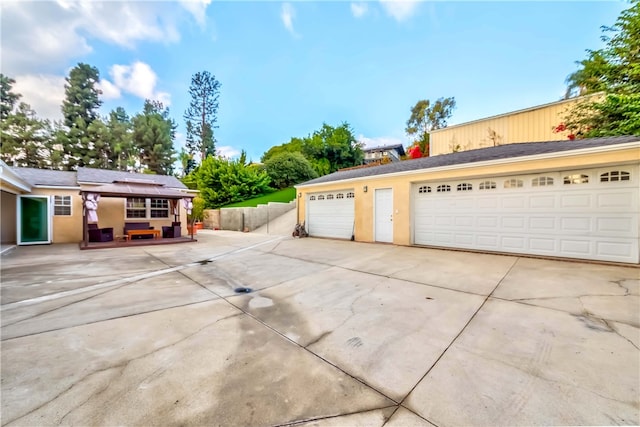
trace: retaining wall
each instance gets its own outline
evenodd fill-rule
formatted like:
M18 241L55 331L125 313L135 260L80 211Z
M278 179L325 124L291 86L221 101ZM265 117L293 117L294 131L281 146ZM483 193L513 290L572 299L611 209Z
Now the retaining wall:
M288 203L271 202L266 205L258 205L257 207L243 208L225 208L214 210L206 210L207 217L204 221L204 228L209 229L216 229L236 231L252 231L259 227L289 211L296 207L296 201L294 200Z

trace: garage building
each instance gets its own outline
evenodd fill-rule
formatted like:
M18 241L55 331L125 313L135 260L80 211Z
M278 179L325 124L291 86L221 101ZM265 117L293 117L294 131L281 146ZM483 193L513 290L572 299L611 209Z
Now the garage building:
M626 136L577 140L510 144L400 162L374 167L340 171L298 185L299 222L305 221L310 236L388 243L555 257L640 264L640 179L640 136Z

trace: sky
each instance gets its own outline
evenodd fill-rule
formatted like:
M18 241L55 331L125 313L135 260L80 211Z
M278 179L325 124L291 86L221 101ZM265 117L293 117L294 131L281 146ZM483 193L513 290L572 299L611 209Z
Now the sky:
M103 116L120 105L131 115L141 111L145 98L163 101L178 125L176 150L184 144L184 114L190 100L188 90L193 73L207 70L221 82L216 139L219 153L232 158L244 149L255 162L271 147L311 134L325 123L334 126L349 122L358 140L370 147L394 143L410 144L404 130L412 107L418 100L454 97L457 105L448 124L456 124L556 101L564 95L565 79L586 56L586 50L603 47L601 25L611 25L629 4L621 1L558 2L402 1L219 1L215 0L153 1L1 1L0 71L17 81L14 87L42 118L61 119L60 107L69 70L82 61L100 69Z

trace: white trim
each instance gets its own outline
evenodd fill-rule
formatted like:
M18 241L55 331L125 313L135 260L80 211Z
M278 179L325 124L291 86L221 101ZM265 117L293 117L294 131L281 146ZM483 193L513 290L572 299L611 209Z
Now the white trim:
M124 198L124 215L125 221L148 220L164 220L171 219L172 212L171 211L171 206L170 199L165 198L161 197L136 197L132 196ZM128 199L139 199L141 198L145 200L145 218L135 217L131 218L127 216L127 203ZM168 204L167 213L168 213L167 217L151 217L151 199L166 200ZM159 210L159 208L152 208L155 210Z
M539 154L527 156L513 157L476 162L458 164L429 168L414 169L407 171L350 178L305 185L300 185L293 187L303 189L331 185L338 183L349 182L368 181L384 177L389 178L428 173L456 170L464 170L496 165L516 164L549 159L574 157L575 156L591 154L598 154L634 148L640 149L640 139L634 142L602 146L573 150L557 151L550 153ZM580 166L584 168L598 167L598 164ZM633 158L626 162L622 163L633 163L639 160ZM535 169L542 171L547 169ZM529 171L528 172L533 173L536 171Z
M585 101L593 97L602 96L605 92L599 92L591 94L548 103L526 108L496 115L478 119L466 122L448 126L438 129L432 130L428 132L430 135L455 128L479 123L484 121L493 120L518 114L520 114L532 111L566 103L580 101Z
M28 182L23 179L16 173L5 163L0 160L0 181L3 181L19 189L27 192L31 192L32 187ZM3 187L3 191L6 191Z

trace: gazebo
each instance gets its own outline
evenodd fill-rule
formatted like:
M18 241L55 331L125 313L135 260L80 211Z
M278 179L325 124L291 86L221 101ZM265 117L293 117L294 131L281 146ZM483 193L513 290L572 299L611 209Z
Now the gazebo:
M191 213L193 195L179 190L165 187L164 184L160 184L147 180L141 180L127 179L129 180L115 181L110 184L83 189L80 192L83 204L83 240L80 248L87 248L89 241L89 234L88 225L90 221L97 222L97 209L100 197L111 198L150 198L167 199L170 203L170 215L173 214L175 223L180 220L180 208L179 204L181 199L188 215ZM190 240L195 241L193 234L193 224L191 224Z

